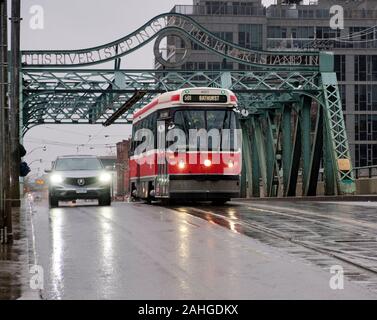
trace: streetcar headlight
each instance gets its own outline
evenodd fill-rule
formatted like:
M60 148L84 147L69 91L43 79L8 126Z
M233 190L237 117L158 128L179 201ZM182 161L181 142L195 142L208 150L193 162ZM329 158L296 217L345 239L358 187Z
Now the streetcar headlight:
M50 178L50 182L53 184L59 184L63 182L63 177L59 174L52 174Z
M110 173L104 172L105 173L101 173L99 177L99 181L103 183L108 183L110 182L112 178Z
M204 166L206 167L210 167L212 164L211 160L207 159L204 161Z
M184 169L186 165L184 161L182 160L181 159L178 163L178 168L180 169Z
M231 160L228 161L228 166L229 168L233 168L234 166L234 162Z

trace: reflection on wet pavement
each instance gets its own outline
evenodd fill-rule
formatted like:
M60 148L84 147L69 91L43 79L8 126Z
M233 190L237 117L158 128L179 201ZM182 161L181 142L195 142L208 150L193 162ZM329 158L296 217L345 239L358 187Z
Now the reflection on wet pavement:
M377 292L377 205L358 203L349 204L345 203L297 202L257 201L259 202L246 202L232 203L222 207L203 204L190 207L184 206L176 206L175 210L193 215L256 239L273 246L283 248L295 256L299 256L315 264L327 269L332 265L341 264L345 266L345 274L350 280L365 284L373 290Z
M28 267L24 264L28 262L27 242L24 222L20 216L20 212L18 208L13 210L14 240L13 244L5 245L0 245L0 300L7 299L18 299L22 293L22 289L25 273L25 268Z

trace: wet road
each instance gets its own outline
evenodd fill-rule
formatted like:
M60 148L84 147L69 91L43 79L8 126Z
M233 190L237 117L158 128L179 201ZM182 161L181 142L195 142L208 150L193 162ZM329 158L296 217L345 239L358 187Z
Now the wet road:
M317 298L330 299L356 299L377 298L372 286L375 275L369 270L366 282L358 283L345 279L344 290L332 290L329 285L331 264L339 264L339 260L291 241L292 233L286 240L267 230L272 227L277 233L288 234L292 231L302 241L321 236L321 228L327 228L330 238L340 235L344 238L353 234L351 229L355 228L369 240L370 232L369 222L345 214L352 224L339 224L339 228L330 232L331 227L325 226L328 222L325 218L322 224L315 221L308 215L290 212L282 216L268 211L274 211L265 204L233 204L222 207L201 206L197 207L179 206L170 209L138 203L115 203L112 207L82 206L67 206L49 210L45 202L34 203L33 221L38 262L44 269L44 283L43 298L50 299L309 299ZM298 216L307 218L304 224ZM274 210L280 214L284 209ZM309 207L300 207L301 212ZM313 208L318 208L318 204L312 204ZM348 261L344 268L348 271ZM331 223L339 223L333 219ZM360 222L355 224L354 219Z
M325 269L330 265L338 264L344 268L346 277L353 282L365 285L373 292L377 292L377 202L298 202L259 201L255 202L243 201L241 202L234 202L230 205L222 207L203 206L197 207L175 207L178 211L187 213L213 221L237 233L243 234L273 246L283 248L293 256L298 256Z

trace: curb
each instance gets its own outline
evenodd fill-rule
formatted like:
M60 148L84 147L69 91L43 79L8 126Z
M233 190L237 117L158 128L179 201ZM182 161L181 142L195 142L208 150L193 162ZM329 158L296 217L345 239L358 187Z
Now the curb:
M357 195L353 196L319 196L297 197L280 197L266 198L241 198L231 199L234 201L241 202L264 201L285 201L289 202L306 201L315 201L328 202L326 201L333 202L371 202L377 202L377 195Z

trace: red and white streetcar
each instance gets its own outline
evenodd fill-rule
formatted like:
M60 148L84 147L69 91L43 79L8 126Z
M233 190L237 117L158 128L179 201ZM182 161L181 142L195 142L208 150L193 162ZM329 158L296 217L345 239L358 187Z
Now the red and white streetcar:
M216 88L188 88L162 94L134 114L132 140L130 158L130 189L133 197L149 201L156 200L187 200L210 201L217 203L224 203L232 198L239 197L240 191L240 176L242 164L241 151L241 139L236 97L234 93L229 90Z

